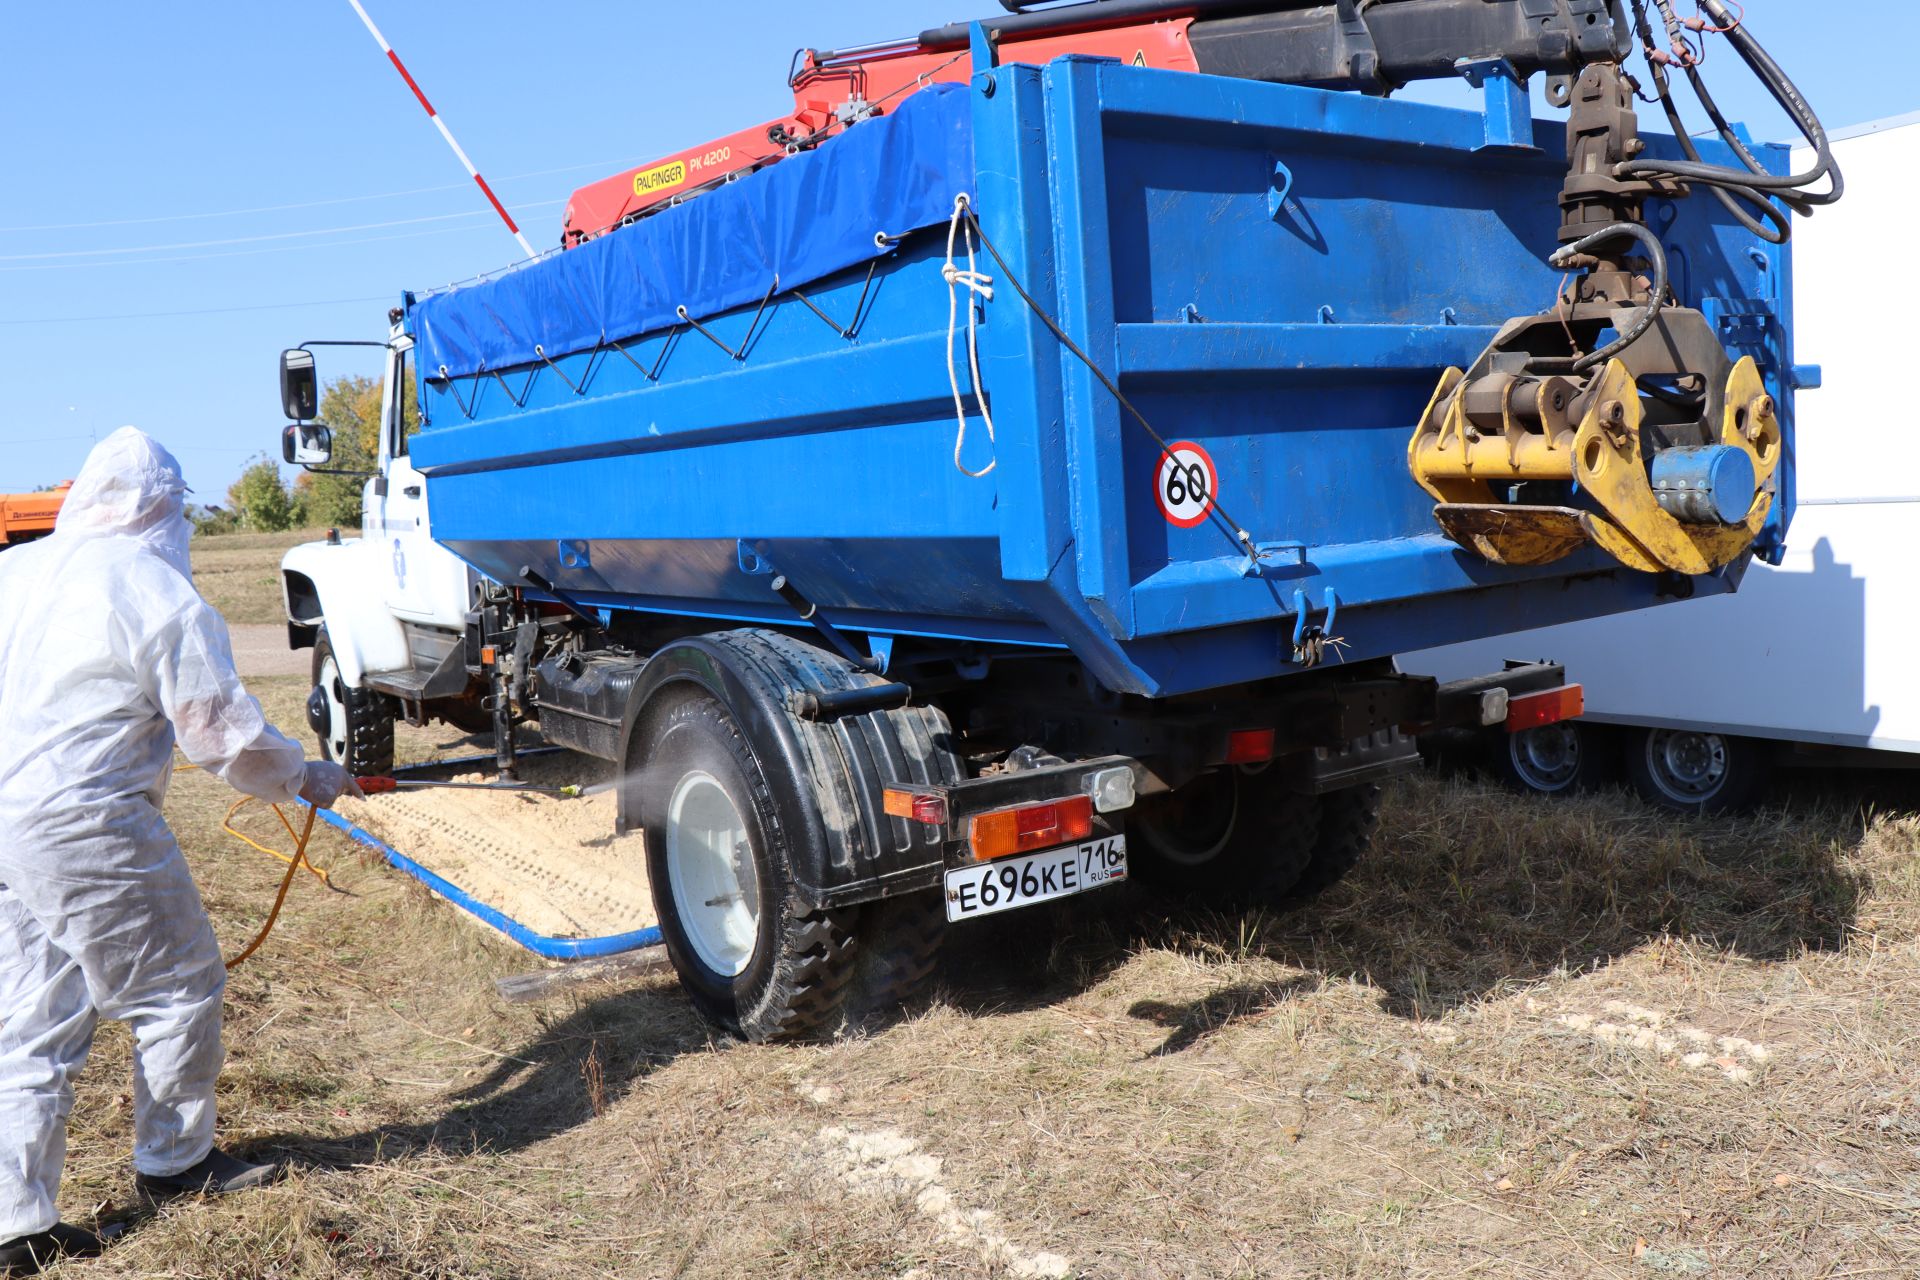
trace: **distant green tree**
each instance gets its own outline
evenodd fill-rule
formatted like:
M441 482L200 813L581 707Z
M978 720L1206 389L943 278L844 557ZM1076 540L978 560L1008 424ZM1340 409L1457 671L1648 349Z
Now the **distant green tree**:
M195 530L197 536L215 536L239 531L240 525L238 515L233 509L195 504L189 506L186 513Z
M283 481L278 464L263 455L251 463L231 487L228 494L229 504L238 515L240 527L252 532L281 532L295 527L297 510L295 499Z
M330 427L334 435L332 471L372 473L376 468L379 453L383 380L359 375L348 375L329 381L323 393L318 419ZM313 525L355 529L362 524L365 476L304 473L296 479L295 492L303 504L306 517ZM417 400L410 370L403 391L403 419L408 438L418 430Z

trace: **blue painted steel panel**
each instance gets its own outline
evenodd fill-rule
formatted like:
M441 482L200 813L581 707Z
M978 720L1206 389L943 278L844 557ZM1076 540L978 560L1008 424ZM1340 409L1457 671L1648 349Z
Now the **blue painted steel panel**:
M967 466L997 465L978 480L954 468L944 227L906 238L869 275L858 266L805 291L832 323L789 294L711 321L714 341L683 325L655 331L618 353L602 348L504 376L422 382L426 426L412 450L429 483L434 536L498 579L528 564L592 604L753 622L784 618L765 576L741 569L740 540L847 629L1005 645L1068 646L1108 686L1156 696L1292 674L1290 636L1300 598L1317 614L1334 591L1345 657L1360 658L1654 604L1656 584L1591 550L1544 569L1496 568L1445 540L1406 468L1406 445L1445 365L1469 365L1503 321L1550 305L1564 142L1558 123L1534 122L1534 150L1489 145L1483 116L1416 104L1067 58L1046 67L997 67L971 88L973 171L950 174L948 195L971 191L983 225L1011 269L1168 440L1198 442L1216 463L1222 505L1258 542L1301 544L1297 563L1252 576L1226 528L1172 524L1154 498L1161 451L1016 296L999 265L981 257L996 292L979 306L982 377L997 432L991 447L970 393ZM1736 356L1755 353L1791 432L1790 257L1738 229L1714 201L1656 202L1649 218L1669 247L1680 301L1707 310ZM1791 502L1791 472L1763 544L1779 539ZM562 563L560 540L587 542L586 563ZM1704 595L1732 589L1728 575L1697 584ZM698 199L673 216L701 217Z

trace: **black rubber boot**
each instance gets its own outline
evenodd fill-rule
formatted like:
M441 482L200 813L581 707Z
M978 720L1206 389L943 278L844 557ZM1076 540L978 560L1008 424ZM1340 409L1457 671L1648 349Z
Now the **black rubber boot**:
M88 1230L62 1222L44 1231L21 1237L0 1244L0 1276L10 1277L35 1275L61 1258L97 1256L105 1247L99 1236Z
M188 1169L172 1175L135 1174L136 1189L147 1199L158 1202L195 1194L221 1195L264 1187L279 1179L283 1170L276 1164L255 1164L233 1157L215 1147L206 1158Z

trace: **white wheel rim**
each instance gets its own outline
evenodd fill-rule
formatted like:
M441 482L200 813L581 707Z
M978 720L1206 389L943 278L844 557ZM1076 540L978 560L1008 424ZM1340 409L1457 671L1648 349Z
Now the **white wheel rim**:
M349 729L344 694L344 685L335 661L330 654L322 664L319 685L326 699L328 707L328 729L324 739L330 759L337 763L345 763L348 752Z
M1687 804L1701 803L1714 797L1725 785L1729 769L1729 750L1725 739L1719 734L1684 731L1660 730L1649 734L1646 751L1649 773L1658 788L1673 800Z
M731 796L715 777L703 771L693 771L680 778L668 803L665 837L667 866L672 894L690 945L704 966L725 977L736 977L745 971L756 949L760 915L759 885L745 822Z

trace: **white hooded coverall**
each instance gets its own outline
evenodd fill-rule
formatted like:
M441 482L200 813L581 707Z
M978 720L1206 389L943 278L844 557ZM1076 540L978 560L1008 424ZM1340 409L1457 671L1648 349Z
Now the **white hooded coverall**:
M190 576L181 472L171 454L130 426L95 447L65 501L53 535L0 554L0 1241L52 1227L73 1088L100 1016L129 1022L134 1040L134 1166L141 1173L170 1175L196 1165L212 1150L225 971L219 949L190 871L161 814L176 742L189 760L251 795L275 802L294 801L303 780L303 752L271 727L236 675L224 620L197 593Z

